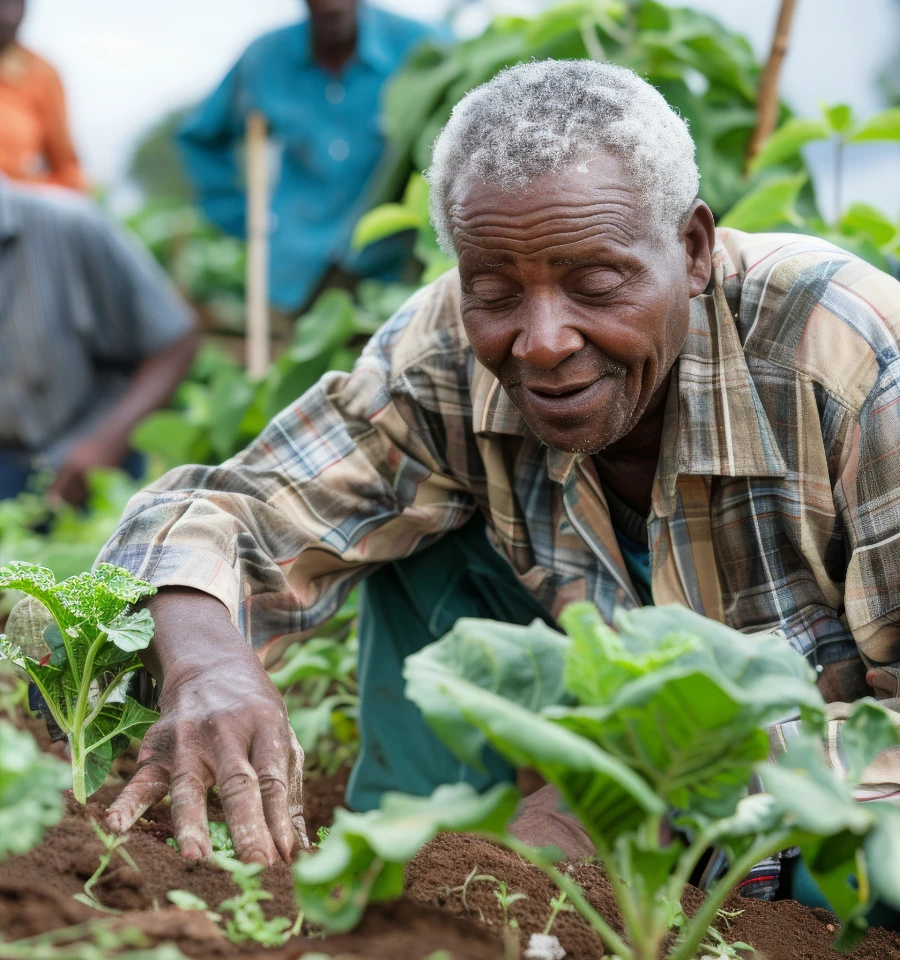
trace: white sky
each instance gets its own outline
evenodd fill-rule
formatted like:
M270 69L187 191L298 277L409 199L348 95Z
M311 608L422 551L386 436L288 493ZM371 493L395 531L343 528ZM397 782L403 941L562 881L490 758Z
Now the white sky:
M21 39L53 61L66 85L75 140L90 178L111 186L120 180L135 138L168 110L197 99L211 89L252 38L263 31L291 22L306 5L299 0L28 0L28 12ZM791 45L782 74L782 94L799 113L815 114L819 103L849 102L863 117L884 107L875 78L891 57L900 56L900 2L886 0L799 0L793 26ZM846 200L868 200L895 216L900 209L900 145L859 145L847 154ZM714 13L729 26L746 34L760 55L767 53L780 0L694 0L691 6ZM529 13L550 5L540 0L483 0L462 12L456 27L467 34L478 31L491 12ZM378 0L388 9L425 19L439 19L445 14L452 0ZM827 214L830 200L830 149L824 144L811 150L809 158L820 187L820 200Z

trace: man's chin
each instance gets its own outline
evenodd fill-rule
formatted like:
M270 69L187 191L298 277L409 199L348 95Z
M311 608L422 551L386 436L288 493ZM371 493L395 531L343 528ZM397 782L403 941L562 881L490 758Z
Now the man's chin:
M590 456L598 454L621 438L622 434L609 430L608 424L599 427L595 424L582 423L568 427L529 422L528 425L542 443L551 448L562 452Z

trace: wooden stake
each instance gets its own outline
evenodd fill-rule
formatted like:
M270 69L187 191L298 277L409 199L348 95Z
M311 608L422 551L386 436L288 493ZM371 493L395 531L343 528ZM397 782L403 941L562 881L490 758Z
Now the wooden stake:
M757 105L757 122L747 147L746 162L748 166L759 151L763 143L774 130L777 122L779 101L779 80L782 64L787 52L792 19L797 0L781 0L781 4L768 60L762 72L759 85Z
M248 250L246 280L246 363L249 376L253 379L260 379L266 375L270 362L270 333L268 275L269 247L269 204L266 121L262 114L256 111L247 115L246 144Z

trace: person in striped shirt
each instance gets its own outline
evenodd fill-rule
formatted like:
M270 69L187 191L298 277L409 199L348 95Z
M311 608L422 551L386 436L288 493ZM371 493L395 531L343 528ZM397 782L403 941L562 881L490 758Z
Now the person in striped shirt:
M92 468L121 466L140 476L140 460L129 448L129 432L147 413L164 405L190 366L196 347L193 315L156 262L133 240L112 224L91 201L73 192L15 185L0 175L0 499L17 496L40 471L51 474L50 495L77 504L85 501L87 476Z
M160 588L150 603L157 634L145 662L163 684L162 717L146 738L137 775L109 812L110 826L125 830L147 806L171 792L175 833L186 857L208 856L205 791L217 782L239 857L267 862L292 856L301 807L302 754L262 662L277 657L286 640L330 618L355 584L360 586L361 753L347 791L349 805L369 810L389 788L425 795L441 783L464 778L480 788L517 774L494 758L486 775L460 767L403 695L402 658L444 633L463 614L523 624L539 616L552 624L565 603L588 598L609 618L616 606L677 602L742 631L777 630L819 670L819 687L829 702L897 696L900 659L900 288L895 280L829 243L799 235L751 235L719 229L698 194L699 177L688 127L653 88L629 71L603 63L545 61L516 66L466 95L437 140L428 177L437 236L460 266L418 292L375 336L351 373L332 372L282 412L245 451L218 467L180 467L135 497L102 555Z

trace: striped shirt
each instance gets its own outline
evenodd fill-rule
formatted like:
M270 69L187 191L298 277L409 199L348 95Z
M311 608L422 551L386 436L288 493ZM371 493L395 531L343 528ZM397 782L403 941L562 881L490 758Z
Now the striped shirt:
M49 188L41 190L21 188L0 179L0 445L23 447L39 456L39 465L58 466L69 444L93 431L126 389L132 373L140 362L185 336L193 327L192 316L159 266L128 237L113 227L87 199L66 191Z
M779 628L814 665L856 657L857 647L873 664L900 662L900 284L825 241L796 235L751 235L720 229L708 291L692 300L690 329L673 373L648 526L655 603L679 602L744 632ZM276 417L248 449L219 467L179 467L135 497L103 555L158 585L187 585L220 598L250 643L261 651L278 635L314 627L334 612L352 585L378 565L420 550L479 510L487 517L490 538L527 589L552 616L570 601L589 598L608 619L615 607L639 603L618 546L601 484L590 458L549 449L532 434L495 378L474 359L460 320L458 275L452 271L417 293L374 337L351 374L333 372Z

